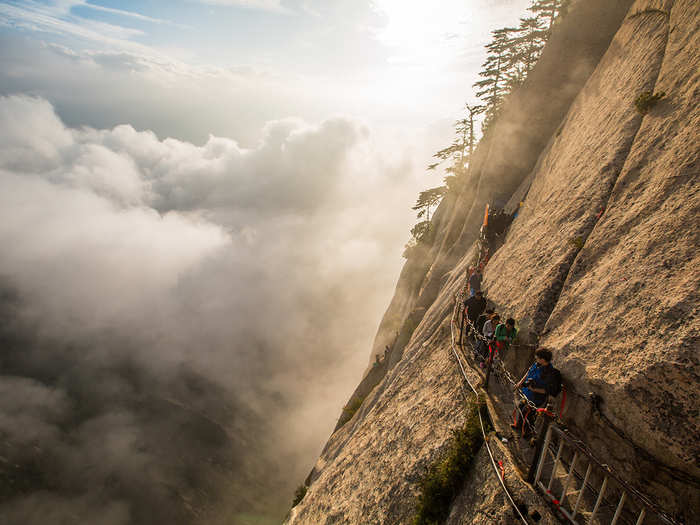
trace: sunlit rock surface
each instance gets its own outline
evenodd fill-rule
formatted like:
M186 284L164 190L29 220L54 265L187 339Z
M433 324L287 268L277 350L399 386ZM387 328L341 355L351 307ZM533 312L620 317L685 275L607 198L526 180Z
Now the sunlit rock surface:
M696 0L638 1L631 5L590 76L581 85L533 158L530 188L522 211L485 271L485 289L501 313L518 318L525 340L550 347L571 391L567 421L600 458L672 513L690 518L689 509L698 508L698 457L699 338L697 318L700 265L697 253L700 204L697 133L700 128L700 66L698 62L700 6ZM461 379L449 351L451 307L473 257L473 216L495 193L481 190L475 198L472 190L444 204L435 248L420 263L410 260L398 284L396 297L379 331L383 336L398 331L417 306L423 308L398 359L350 422L333 434L312 473L309 492L289 517L293 524L370 523L409 523L414 513L419 480L450 438L450 430L464 422ZM482 448L448 523L510 523L514 520ZM542 511L545 523L553 522L541 502L511 469L505 474L519 499ZM645 90L667 94L645 117L635 111L634 99ZM587 398L589 391L600 396L607 423L594 413ZM488 176L487 140L480 148L481 176ZM529 173L508 182L512 194ZM507 454L497 442L496 451L507 460ZM511 361L528 362L528 354Z

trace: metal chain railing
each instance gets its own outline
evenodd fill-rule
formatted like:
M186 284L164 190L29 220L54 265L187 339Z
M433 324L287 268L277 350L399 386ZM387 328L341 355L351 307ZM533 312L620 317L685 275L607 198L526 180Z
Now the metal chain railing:
M524 395L517 386L518 382L506 368L500 357L494 340L490 340L480 333L465 313L462 307L466 293L464 289L455 297L457 305L461 312L460 335L460 346L462 346L463 326L466 322L469 328L467 338L471 335L488 349L488 357L484 357L478 350L472 346L473 356L486 367L486 377L485 386L488 387L488 381L491 376L491 371L495 372L494 377L502 384L507 383L513 390L516 410L522 423L522 435L534 432L534 427L528 414L536 414L539 407ZM526 346L537 346L535 345L522 345Z
M607 520L612 525L622 522L641 525L648 516L652 516L662 523L669 525L678 525L678 522L645 496L625 482L606 464L602 463L592 454L581 440L575 437L567 430L555 425L549 425L542 447L542 453L538 460L533 483L567 519L573 523L578 523L579 515L587 523L592 523L595 518L599 524ZM548 457L554 461L548 462Z
M523 410L526 406L528 411L533 410L545 416L536 447L535 458L531 465L529 478L560 511L571 523L578 523L576 516L584 516L587 523L592 523L592 518L604 514L604 505L610 506L605 492L613 481L619 487L615 497L614 512L609 513L610 525L621 523L622 515L630 511L623 508L634 500L637 510L635 525L641 525L648 515L653 514L664 523L671 525L682 525L640 492L624 482L608 465L600 461L592 454L583 441L576 437L568 430L552 423L561 423L562 409L557 413L550 409L538 407L523 395L519 388L514 389L514 402L524 428L528 425L528 431L533 433L534 427ZM460 336L459 346L463 348L462 341L465 323L469 328L467 336L474 336L476 341L484 343L489 349L488 358L484 357L471 345L475 359L493 369L495 378L503 385L515 388L519 383L507 369L497 352L492 347L493 342L482 335L463 311L463 299L466 294L463 290L455 296L455 304L451 326L455 325L459 316ZM565 440L575 450L573 457L569 462L560 497L556 498L551 489L557 474L557 468L564 468L567 462L562 455ZM586 511L581 508L584 490L597 495L592 510ZM554 459L551 476L546 487L542 480L543 468L549 455ZM591 471L597 468L603 470L602 485L597 489L591 484ZM576 462L583 457L589 462L585 473L582 477L576 470ZM579 489L569 491L569 482L574 479L583 480ZM466 374L457 355L453 326L452 331L452 346L466 380ZM554 453L552 437L553 433L560 437L559 450ZM562 502L572 496L576 496L576 502L567 508ZM472 384L467 380L472 390L476 391ZM485 391L489 386L485 383Z
M479 416L480 426L483 438L483 442L490 458L494 471L504 493L519 519L526 525L530 523L522 513L519 507L514 500L510 492L505 484L505 479L496 462L493 453L489 444L489 439L483 419L482 414L482 406L478 406L477 412ZM469 379L455 344L455 318L457 315L459 303L456 303L450 324L451 338L451 349L465 381L479 402L479 392Z

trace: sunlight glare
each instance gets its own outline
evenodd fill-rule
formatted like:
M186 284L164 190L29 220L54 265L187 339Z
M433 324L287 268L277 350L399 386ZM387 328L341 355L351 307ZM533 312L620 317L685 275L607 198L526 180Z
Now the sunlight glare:
M444 0L438 7L428 2L407 2L403 0L377 0L375 6L388 16L388 23L377 37L394 51L389 61L394 64L404 64L429 68L446 65L452 61L459 52L466 21L470 14L470 6L463 0Z

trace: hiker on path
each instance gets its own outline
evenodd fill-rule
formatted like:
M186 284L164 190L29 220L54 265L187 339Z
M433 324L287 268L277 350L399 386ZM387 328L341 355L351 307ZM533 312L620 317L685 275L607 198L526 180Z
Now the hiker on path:
M481 269L477 267L474 272L469 278L470 296L471 297L475 296L476 292L481 291L482 278Z
M486 321L492 317L495 312L493 308L488 308L477 318L476 327L478 334L483 334L483 328Z
M483 292L479 290L476 295L469 298L464 301L464 317L469 320L470 325L470 334L471 332L471 326L474 326L478 318L485 309L487 301L483 296Z
M494 337L496 340L496 344L499 351L506 351L517 335L517 330L515 327L515 320L512 318L508 318L505 324L500 324L496 327Z
M500 314L494 313L491 318L484 323L482 335L488 340L490 341L494 340L495 329L498 325L500 321Z
M487 358L489 352L488 348L494 341L495 328L498 324L500 320L500 316L495 312L491 317L485 321L483 328L482 335L489 342L487 343L482 340L481 339L477 348L477 352L485 359Z
M539 348L535 353L535 361L515 387L515 391L520 390L525 399L521 399L516 410L516 417L512 429L521 430L524 435L530 432L534 425L535 411L531 409L528 401L538 408L546 406L549 396L556 397L561 390L561 373L551 365L552 357L552 352L545 348ZM523 428L523 423L526 419L530 428Z

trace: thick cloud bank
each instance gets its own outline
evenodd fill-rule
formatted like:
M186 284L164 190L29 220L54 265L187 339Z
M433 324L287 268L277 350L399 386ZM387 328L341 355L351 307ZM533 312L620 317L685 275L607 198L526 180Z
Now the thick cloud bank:
M230 139L211 137L202 147L137 131L127 124L108 130L66 128L46 100L16 96L0 98L0 423L0 522L29 524L236 523L236 512L281 513L293 486L300 482L364 362L375 322L391 288L404 226L391 216L411 198L400 191L406 166L384 163L369 143L366 127L339 117L314 126L293 120L269 122L257 147L246 150Z

